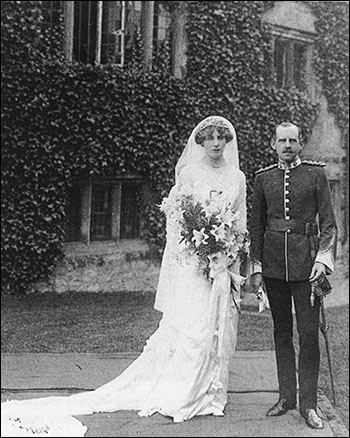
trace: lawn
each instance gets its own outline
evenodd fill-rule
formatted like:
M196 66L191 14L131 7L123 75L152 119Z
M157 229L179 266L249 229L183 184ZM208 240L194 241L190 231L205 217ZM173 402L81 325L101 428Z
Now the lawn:
M140 352L146 340L157 327L161 314L153 309L154 293L135 293L129 292L110 294L76 293L59 294L35 294L19 296L1 296L1 351L5 353L28 352L55 353L76 352L97 353ZM331 354L337 398L336 407L346 426L349 430L349 323L349 305L327 309L327 317L330 328L328 335L331 347ZM240 318L237 350L273 350L273 330L271 317L269 311L261 313L243 311ZM331 401L332 395L324 342L320 334L321 356L320 387Z

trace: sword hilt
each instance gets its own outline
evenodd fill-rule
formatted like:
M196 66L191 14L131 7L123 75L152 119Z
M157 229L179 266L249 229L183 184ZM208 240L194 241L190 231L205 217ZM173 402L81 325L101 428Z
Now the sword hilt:
M323 324L321 321L320 326L320 330L324 333L328 331L329 330L329 326L327 324Z

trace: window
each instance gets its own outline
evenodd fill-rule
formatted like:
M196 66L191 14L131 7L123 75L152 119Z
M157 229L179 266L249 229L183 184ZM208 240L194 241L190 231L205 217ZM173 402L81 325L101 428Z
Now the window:
M58 25L60 22L62 12L62 8L61 1L42 1L43 26L44 28L45 29Z
M305 89L307 82L307 78L308 60L307 56L308 50L308 44L304 42L295 40L277 37L274 42L274 52L273 67L275 76L276 84L278 88L295 86L300 89Z
M156 0L154 3L153 28L153 51L156 56L158 53L159 30L159 4Z
M146 11L153 13L153 30L150 23L146 18L143 23L149 27L147 34L147 41L143 40L144 47L148 48L157 57L159 49L159 42L167 38L171 21L170 13L158 2L154 2L152 7L151 2L131 1L42 1L43 21L43 28L47 29L60 23L62 17L64 22L64 51L67 62L75 61L87 64L112 64L124 66L125 62L126 50L133 46L137 33L141 28L142 16Z
M137 194L138 188L136 184L132 183L123 183L121 189L121 206L120 229L120 239L130 239L135 238L139 236L139 221L135 207L137 204Z
M123 65L124 61L125 32L126 12L126 2L110 1L103 1L102 26L102 35L101 58L101 64L114 63Z
M286 88L295 87L300 90L307 92L308 96L312 101L316 101L317 97L317 89L316 76L313 70L313 56L314 44L318 35L316 28L317 19L312 8L304 2L289 1L287 2L274 2L271 8L266 9L262 16L262 23L267 36L270 40L272 49L271 56L271 85L280 88Z
M99 63L105 64L110 63L122 66L124 62L124 46L126 15L127 1L74 1L74 8L73 39L73 56L74 60L84 63L90 64Z
M141 181L98 181L91 184L74 183L70 191L67 207L67 227L66 240L70 242L82 241L88 243L95 241L102 241L126 239L134 239L139 237L139 219L137 206L138 202L138 194L142 186Z
M112 236L112 186L97 185L92 187L91 208L91 217L90 240L111 240Z

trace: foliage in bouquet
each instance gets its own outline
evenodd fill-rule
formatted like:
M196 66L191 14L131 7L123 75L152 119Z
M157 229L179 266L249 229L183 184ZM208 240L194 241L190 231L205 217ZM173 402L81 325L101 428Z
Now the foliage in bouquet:
M245 253L248 253L249 243L247 232L238 229L237 224L239 217L239 212L234 212L231 203L227 203L222 197L222 193L213 191L210 199L203 204L194 199L193 195L180 195L171 202L166 197L163 201L161 209L177 221L180 227L180 243L185 242L187 251L198 256L199 264L199 268L208 278L210 270L210 260L216 253L225 254L227 265L228 266L234 262Z

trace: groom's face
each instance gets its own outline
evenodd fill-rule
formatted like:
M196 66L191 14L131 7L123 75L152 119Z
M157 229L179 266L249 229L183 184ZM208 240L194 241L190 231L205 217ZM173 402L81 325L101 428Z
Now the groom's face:
M224 135L219 133L215 128L212 132L207 134L203 142L203 146L206 152L206 154L210 156L211 158L215 160L222 157L225 147L226 143L226 139Z
M300 152L302 148L299 137L299 132L297 126L293 125L288 126L279 126L276 131L276 137L275 141L272 145L272 147L277 153L280 160L286 162L293 162Z

